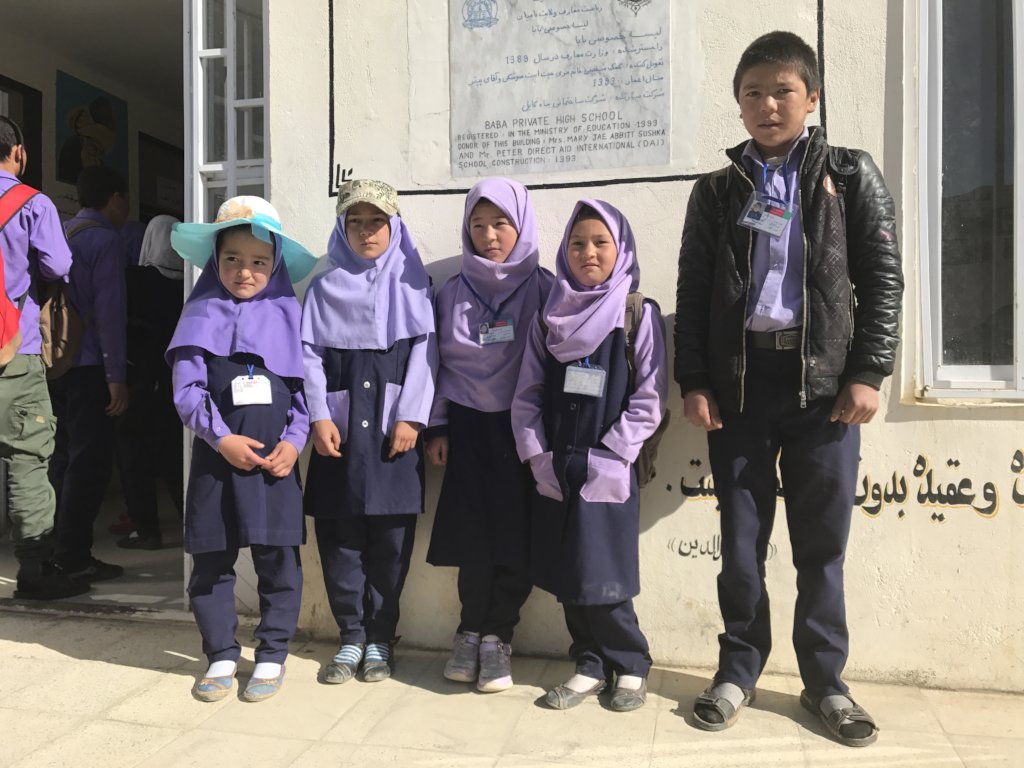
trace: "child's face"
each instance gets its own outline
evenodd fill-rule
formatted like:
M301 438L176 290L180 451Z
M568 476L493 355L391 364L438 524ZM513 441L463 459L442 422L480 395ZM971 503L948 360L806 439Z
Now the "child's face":
M268 284L273 267L274 246L241 229L237 229L224 233L218 253L219 278L226 289L237 299L249 299L261 292Z
M770 64L760 64L750 69L742 76L739 92L739 105L744 126L754 140L765 159L786 154L803 131L807 115L815 111L820 92L807 93L807 86L793 67Z
M390 219L387 214L370 203L359 202L347 210L345 222L346 236L351 247L356 254L365 259L375 259L386 251L390 242Z
M482 199L474 207L470 214L469 225L470 236L475 251L479 256L497 263L505 263L518 239L518 231L503 211L488 200Z
M571 230L567 254L570 270L577 282L586 287L593 287L604 283L610 276L617 260L617 249L610 231L603 221L595 219L584 219L576 223Z

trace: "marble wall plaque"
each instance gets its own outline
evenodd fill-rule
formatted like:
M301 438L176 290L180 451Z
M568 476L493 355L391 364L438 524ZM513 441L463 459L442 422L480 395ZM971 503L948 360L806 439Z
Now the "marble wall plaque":
M451 117L451 164L453 177L504 175L588 169L604 169L667 164L671 159L670 2L662 0L449 0Z

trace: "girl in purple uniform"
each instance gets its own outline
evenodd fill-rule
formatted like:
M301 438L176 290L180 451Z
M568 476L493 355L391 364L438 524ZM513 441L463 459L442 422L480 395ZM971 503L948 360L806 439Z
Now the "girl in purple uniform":
M341 648L325 669L324 681L337 684L350 680L361 668L364 681L378 681L391 676L401 593L409 567L417 517L423 510L423 469L419 433L427 422L433 397L436 350L429 280L410 233L399 213L397 192L380 181L354 180L339 188L338 221L328 246L329 268L314 278L307 292L302 317L306 383L315 453L311 456L304 502L306 513L313 517L329 602L340 631Z
M210 667L193 688L195 698L212 702L230 694L240 654L234 592L234 565L240 548L249 546L258 580L261 615L257 630L256 666L242 698L256 702L274 695L282 685L288 646L298 620L302 580L298 549L304 538L301 491L295 463L308 435L308 416L302 392L302 355L299 334L300 308L291 284L309 273L316 260L304 247L283 235L276 210L262 198L242 196L224 202L214 224L176 224L172 232L172 245L183 257L204 268L186 303L165 357L172 367L174 404L185 425L195 433L186 501L184 546L193 563L188 592Z
M427 559L433 565L457 567L461 615L451 654L443 673L450 680L474 683L481 692L497 692L511 687L511 639L521 608L532 588L528 569L530 473L517 459L510 418L511 403L530 324L549 294L554 277L539 266L538 238L533 207L525 186L505 178L488 178L475 185L467 195L463 222L461 271L440 289L436 303L440 366L426 452L434 464L446 467Z
M646 438L654 433L665 413L667 375L663 321L656 303L646 300L637 322L632 354L628 354L625 321L627 297L639 287L639 273L632 231L626 218L609 203L584 199L575 208L557 255L557 280L537 322L532 324L512 407L512 425L520 459L529 463L536 485L531 523L531 568L534 584L552 593L562 603L572 643L570 653L576 663L576 675L547 693L545 703L558 710L573 707L615 680L610 707L622 712L643 706L651 658L632 603L639 590L639 492L635 461Z

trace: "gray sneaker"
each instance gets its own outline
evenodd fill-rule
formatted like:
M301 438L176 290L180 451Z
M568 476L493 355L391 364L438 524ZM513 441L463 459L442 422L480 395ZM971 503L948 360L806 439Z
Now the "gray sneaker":
M472 683L477 680L479 668L479 658L480 640L479 636L462 633L458 633L454 636L452 653L444 668L444 677L452 681Z
M513 683L511 673L511 644L496 641L481 642L479 658L480 670L476 688L482 692L497 692L505 690L511 687Z

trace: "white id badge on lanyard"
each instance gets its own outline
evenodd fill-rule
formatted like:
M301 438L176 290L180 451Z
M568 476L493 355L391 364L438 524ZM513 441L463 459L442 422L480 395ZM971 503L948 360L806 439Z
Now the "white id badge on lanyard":
M761 196L757 192L753 192L743 210L737 224L757 232L764 233L775 239L783 233L792 217L792 212L785 203L774 198Z
M490 322L481 323L479 327L479 343L483 346L499 343L505 343L513 341L515 337L514 328L514 321L512 317L504 316L494 318Z
M267 377L260 375L253 376L249 375L244 375L233 378L232 383L232 394L233 404L237 406L246 405L272 405L272 391L270 381Z
M590 366L586 367L578 363L573 363L566 367L563 391L569 394L578 394L598 398L604 395L607 375L606 371L596 366Z

